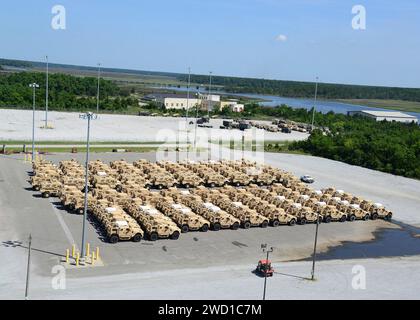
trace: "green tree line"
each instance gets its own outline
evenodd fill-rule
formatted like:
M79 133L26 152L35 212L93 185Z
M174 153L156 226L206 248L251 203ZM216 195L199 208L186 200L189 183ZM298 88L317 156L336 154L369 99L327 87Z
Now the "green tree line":
M84 110L96 108L97 79L93 77L78 77L62 74L49 74L49 105L51 109L60 110ZM36 91L36 106L45 106L46 78L44 73L34 72L17 72L19 73L0 74L0 106L5 107L27 107L32 106L32 90L28 85L34 82L41 86ZM132 106L137 105L137 100L130 97L128 91L120 89L117 85L110 81L102 79L100 81L100 107L104 110L122 110Z
M418 124L404 124L396 122L377 122L373 120L357 117L348 117L343 121L339 118L330 125L331 133L327 134L315 129L307 141L293 142L289 147L290 150L301 150L314 155L348 163L350 164L407 177L420 179L420 130Z
M223 86L224 91L235 93L250 93L274 95L286 97L307 98L313 98L315 89L315 83L306 82L275 80L249 78L213 76L211 81L215 85ZM375 86L349 85L321 83L318 89L318 96L323 99L377 99L415 101L420 101L420 89L414 88L385 87ZM209 84L209 76L201 75L191 75L191 81L195 83ZM185 83L188 80L187 75L181 75L177 78Z

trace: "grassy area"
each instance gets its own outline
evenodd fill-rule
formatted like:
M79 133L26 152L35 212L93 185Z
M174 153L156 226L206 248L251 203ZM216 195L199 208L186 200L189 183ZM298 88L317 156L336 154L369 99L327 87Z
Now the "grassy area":
M420 112L420 102L405 101L399 100L385 100L363 99L340 99L339 102L348 103L358 105L364 105L370 107L398 110L408 112Z

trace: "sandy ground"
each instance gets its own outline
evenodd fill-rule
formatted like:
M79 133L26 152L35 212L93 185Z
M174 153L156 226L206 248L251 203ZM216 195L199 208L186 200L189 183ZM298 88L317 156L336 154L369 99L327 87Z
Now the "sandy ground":
M160 117L145 117L125 115L112 115L100 114L97 120L92 121L91 132L91 140L104 142L121 141L125 142L182 141L192 140L194 136L195 125L189 124L190 136L187 138L187 123L184 118ZM45 113L41 111L36 111L35 120L35 139L39 141L86 141L86 120L79 119L79 113L59 112L49 112L49 123L55 129L41 129L44 125ZM32 139L32 110L20 110L0 109L0 140L20 141ZM223 119L215 119L210 121L213 129L198 128L198 134L212 140L222 139L227 140L231 139L238 140L242 139L242 132L238 130L223 130L218 128L222 125ZM274 133L254 129L253 137L257 140L264 140L288 141L306 139L309 135L295 131L290 134Z

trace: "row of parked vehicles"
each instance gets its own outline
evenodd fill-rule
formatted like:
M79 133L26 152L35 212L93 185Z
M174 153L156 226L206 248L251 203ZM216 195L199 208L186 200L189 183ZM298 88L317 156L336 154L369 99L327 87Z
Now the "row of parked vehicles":
M86 205L90 217L100 225L109 242L113 243L123 240L139 241L143 238L155 241L161 238L178 239L181 233L192 231L206 232L209 230L232 229L257 227L264 228L271 226L303 224L317 222L347 221L375 219L391 219L393 214L378 203L374 203L333 188L318 191L311 188L294 176L280 169L264 165L257 174L252 174L256 164L246 161L225 161L200 163L190 162L178 163L166 162L152 163L144 159L131 163L121 160L106 164L100 161L91 161L88 166L89 174L89 187ZM34 189L40 191L43 196L57 196L65 209L82 215L85 207L85 168L75 160L61 161L58 166L46 161L33 163L34 174L30 180ZM167 179L177 179L189 184L190 189L173 187L151 190L146 186L158 176L163 176ZM197 180L202 181L212 175L222 177L225 183L219 183L217 188L210 188L197 184ZM261 186L256 183L265 184L268 180L268 185ZM260 180L251 178L257 176Z

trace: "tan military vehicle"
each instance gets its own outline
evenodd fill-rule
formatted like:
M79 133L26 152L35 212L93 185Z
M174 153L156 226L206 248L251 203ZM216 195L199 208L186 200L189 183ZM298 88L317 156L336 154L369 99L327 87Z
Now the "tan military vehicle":
M245 229L252 227L258 226L263 228L267 227L269 223L269 219L259 214L254 210L251 209L240 202L235 202L231 201L227 195L221 195L218 197L214 197L213 202L227 212L240 220L241 226Z
M306 224L307 222L312 223L317 221L317 219L318 215L311 208L302 206L302 204L298 203L293 203L292 205L287 208L286 213L294 216L297 218L297 222L302 225Z
M150 186L150 182L144 176L128 175L120 175L115 188L116 188L117 191L121 191L124 189L140 187L143 188L149 188Z
M52 180L41 181L39 191L40 191L43 198L48 198L51 196L56 197L54 196L59 196L63 186L61 182L60 181Z
M366 211L362 209L359 205L355 204L351 204L346 200L342 200L337 207L338 211L339 211L346 214L349 221L362 220L368 220L370 216L370 214Z
M288 214L285 210L267 202L268 201L261 201L258 206L254 208L258 213L266 217L270 220L271 226L276 227L281 224L288 224L289 226L293 226L296 224L297 220L293 215Z
M139 199L133 199L131 202L126 204L125 208L130 215L138 221L143 228L149 240L154 241L158 240L160 238L169 238L174 240L178 239L180 234L181 230L171 219L163 214L155 208L149 205L144 205L143 200Z
M32 186L32 190L39 191L42 183L44 182L51 181L49 182L55 181L59 181L60 177L59 173L56 171L50 170L52 171L48 171L38 172L33 176L30 177L29 182Z
M114 206L112 207L102 208L96 211L96 215L98 219L102 224L107 236L110 243L115 243L122 240L131 240L135 242L139 242L143 237L144 233L136 221L122 210L119 206Z
M98 171L97 173L91 176L90 177L90 182L93 187L95 187L98 185L107 185L114 189L115 189L118 184L119 183L117 179L112 176L108 175L106 172L102 171Z
M156 208L169 217L180 227L182 232L185 233L189 231L195 231L199 230L204 232L208 231L210 226L210 222L199 215L195 213L188 207L182 204L176 202L170 197L161 197L156 204Z
M183 204L189 207L196 213L200 215L210 222L210 226L212 230L217 231L221 229L230 228L234 230L238 229L240 225L240 221L236 218L221 209L213 204L209 202L204 202L199 195L188 194L184 194L179 197L179 201Z
M80 214L80 215L84 213L84 206L85 196L84 192L80 192L76 197L73 197L70 207L76 214ZM93 208L97 202L97 199L90 193L88 193L87 211L90 212L94 209Z
M64 185L63 189L60 191L59 195L58 195L62 205L67 209L72 210L74 209L73 202L74 204L74 199L80 195L80 194L84 194L81 191L74 186L70 186Z
M362 200L360 203L360 208L370 214L370 218L373 220L380 218L391 221L393 213L385 208L381 203L374 203L370 201L366 200Z
M154 187L158 189L168 188L174 186L176 183L176 181L171 174L170 174L164 170L161 170L157 171L153 171L149 173L148 178L152 187Z

